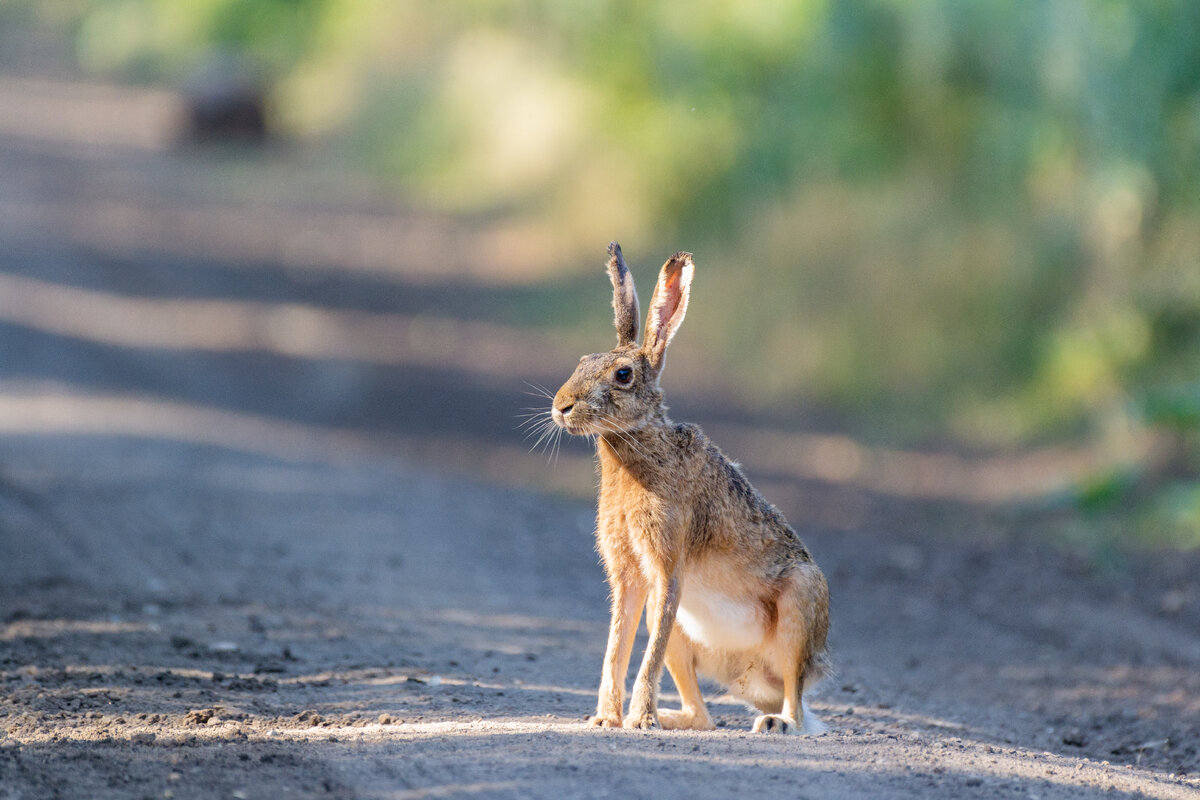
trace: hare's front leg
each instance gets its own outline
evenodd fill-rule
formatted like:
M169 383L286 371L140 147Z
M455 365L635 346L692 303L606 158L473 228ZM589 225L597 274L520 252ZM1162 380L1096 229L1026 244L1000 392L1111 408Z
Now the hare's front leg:
M610 571L609 579L612 595L612 605L609 635L603 667L596 714L589 721L589 725L603 727L622 727L626 674L638 625L645 602L646 592L641 583L626 576Z
M679 579L672 575L659 580L653 590L647 616L650 638L643 661L636 678L628 716L623 724L627 728L640 728L645 729L659 727L657 712L657 695L664 659L679 603Z

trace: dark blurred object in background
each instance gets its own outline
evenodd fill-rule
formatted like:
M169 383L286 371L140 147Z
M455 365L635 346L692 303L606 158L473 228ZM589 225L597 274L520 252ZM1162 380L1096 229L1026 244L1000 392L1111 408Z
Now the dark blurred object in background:
M187 139L199 142L229 140L260 142L267 138L266 112L266 89L257 69L246 59L226 50L215 50L186 80L183 86L186 120L183 134Z

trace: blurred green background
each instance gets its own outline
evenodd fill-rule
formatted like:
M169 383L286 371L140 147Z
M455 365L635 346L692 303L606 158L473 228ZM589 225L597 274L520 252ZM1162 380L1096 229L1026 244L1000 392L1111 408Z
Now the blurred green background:
M1101 442L1113 465L1079 490L1078 504L1099 511L1136 506L1140 523L1184 542L1200 539L1200 5L1186 0L1021 2L872 0L636 2L600 0L422 2L418 0L66 0L11 3L4 13L70 32L79 64L91 75L124 81L178 84L215 52L234 53L266 76L268 128L284 141L320 143L351 169L382 176L404 202L485 226L502 226L530 251L528 270L503 280L544 287L546 301L521 304L516 321L590 350L608 316L599 269L607 241L619 238L644 285L661 259L680 247L695 252L700 271L686 332L707 380L743 407L780 416L813 415L874 443L994 452L1065 441ZM1152 466L1122 457L1130 440L1149 434L1168 444Z

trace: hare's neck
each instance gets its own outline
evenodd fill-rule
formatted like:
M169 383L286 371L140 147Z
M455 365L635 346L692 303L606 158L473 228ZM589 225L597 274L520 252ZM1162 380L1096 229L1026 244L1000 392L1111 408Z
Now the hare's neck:
M661 432L666 421L664 417L637 429L602 434L597 440L597 447L602 473L609 474L624 472L636 476L648 476L657 470L661 470L666 462L666 441Z

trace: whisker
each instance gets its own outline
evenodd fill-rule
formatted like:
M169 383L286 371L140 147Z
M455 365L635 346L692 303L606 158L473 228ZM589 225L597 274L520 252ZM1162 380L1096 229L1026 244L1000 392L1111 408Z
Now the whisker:
M549 410L544 410L537 413L532 413L513 415L518 419L523 419L522 425L532 422L552 418L552 412Z
M535 428L527 434L527 438L537 432L538 437L530 449L531 452L546 443L548 443L548 439L553 435L556 427L552 420L548 420L539 428Z
M549 425L543 423L543 424L532 428L525 432L523 439L527 440L536 435L537 439L534 444L535 448L546 433L550 430Z
M540 447L541 453L547 457L547 464L551 462L554 443L557 433L549 432L545 441Z
M527 427L547 420L552 419L548 413L543 415L532 415L527 419L515 426L519 429Z
M630 435L626 432L614 430L612 432L630 447L636 453L641 457L650 460L650 453Z
M610 451L616 456L623 466L626 466L626 463L619 453L616 449L610 447Z
M563 430L562 428L558 428L553 438L550 448L550 454L548 459L548 463L557 464L558 456L562 439Z
M548 463L556 464L562 452L565 429L555 423L552 410L544 407L525 408L516 417L523 420L516 425L517 430L525 430L523 438L527 441L533 439L529 452L540 449L546 454ZM602 432L583 434L593 448L601 435L610 435L626 446L635 454L642 458L650 458L649 451L628 431L622 429L617 418L604 412L595 412L594 423ZM538 391L535 396L550 398L549 392L542 387L527 382L525 384ZM622 464L626 463L620 452L613 451Z
M532 396L537 396L552 400L553 400L553 396L548 389L539 385L531 383L527 381L522 381L533 390L532 392L526 391L522 393Z
M544 444L548 446L552 438L558 434L559 428L551 422L547 422L546 425L539 428L540 434L538 438L538 445Z
M610 415L601 413L598 420L605 429L619 438L627 444L636 452L644 458L649 458L649 454L632 436L629 432L620 430L617 426L617 420Z
M626 444L636 453L644 458L649 458L648 452L635 441L630 434L618 429L615 425L615 420L608 416L602 414L596 422L606 431L614 435Z

